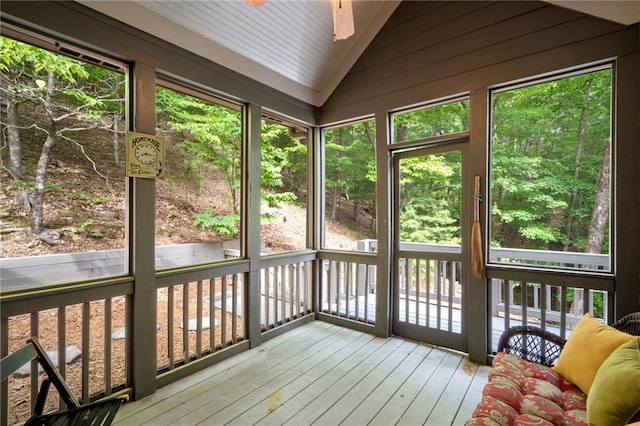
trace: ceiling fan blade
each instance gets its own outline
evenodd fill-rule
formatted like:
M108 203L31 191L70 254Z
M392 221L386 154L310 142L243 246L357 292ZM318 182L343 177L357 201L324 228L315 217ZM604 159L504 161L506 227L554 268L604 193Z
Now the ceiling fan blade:
M331 0L334 25L334 42L338 40L345 39L353 35L355 31L354 24L352 6L352 0Z

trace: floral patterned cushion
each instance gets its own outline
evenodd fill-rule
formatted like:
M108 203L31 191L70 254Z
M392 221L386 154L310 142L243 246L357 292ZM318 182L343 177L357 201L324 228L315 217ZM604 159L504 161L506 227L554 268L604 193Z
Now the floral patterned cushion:
M587 425L586 412L586 395L575 386L547 367L529 362L506 353L498 353L494 359L488 382L484 388L482 399L474 411L473 417L466 422L466 426L482 425L501 426L524 425Z

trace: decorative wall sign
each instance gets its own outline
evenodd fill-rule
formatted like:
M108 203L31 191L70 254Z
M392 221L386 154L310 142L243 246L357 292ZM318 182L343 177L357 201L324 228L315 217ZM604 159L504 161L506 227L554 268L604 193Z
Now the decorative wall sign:
M144 178L154 178L163 176L165 167L165 149L164 140L153 135L133 132L127 132L126 162L126 175L131 177Z

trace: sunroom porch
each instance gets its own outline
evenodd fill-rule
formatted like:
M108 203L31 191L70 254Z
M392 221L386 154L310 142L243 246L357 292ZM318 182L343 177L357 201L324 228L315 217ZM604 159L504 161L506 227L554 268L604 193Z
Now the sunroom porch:
M524 322L537 324L566 336L582 312L592 311L596 302L603 321L610 322L627 312L640 311L638 201L640 130L637 123L640 61L637 25L622 25L541 2L402 2L374 43L325 103L312 105L225 69L216 63L75 2L2 2L2 34L61 52L93 52L129 65L130 130L154 133L156 112L153 96L158 78L204 97L231 95L224 102L241 104L244 135L243 218L241 256L158 267L154 234L156 182L127 177L125 260L117 273L70 277L79 259L64 271L70 275L59 284L5 291L0 294L0 356L8 353L30 335L41 336L60 356L59 368L83 402L121 392L135 401L123 407L117 421L122 424L154 423L184 415L184 423L235 421L242 424L260 421L338 423L352 419L380 421L462 423L479 397L479 391L499 335L506 327ZM610 244L606 259L575 259L562 252L486 253L484 276L476 278L470 271L473 176L479 176L489 189L489 93L506 85L567 75L593 68L613 70L613 112ZM320 244L324 217L322 129L364 117L376 125L376 250L340 251ZM260 122L263 116L286 118L309 130L306 245L299 251L263 254L260 238ZM402 245L395 225L398 213L395 158L453 147L461 153L461 246ZM397 144L391 140L390 118L394 113L461 97L468 101L471 114L464 133ZM26 419L41 381L34 366L1 386L1 425ZM479 216L484 231L483 249L491 248L487 203ZM112 260L108 255L90 266L92 273ZM536 266L509 265L509 256Z

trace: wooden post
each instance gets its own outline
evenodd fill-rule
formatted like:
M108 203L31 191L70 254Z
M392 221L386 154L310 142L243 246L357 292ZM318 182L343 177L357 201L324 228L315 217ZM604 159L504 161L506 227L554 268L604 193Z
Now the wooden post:
M127 363L129 370L128 380L134 388L133 398L137 400L153 393L156 389L157 359L157 299L155 277L155 179L128 178L128 226L127 233L129 242L128 247L129 272L134 276L134 292L129 303L129 320L128 327L132 332L127 334ZM148 65L136 62L133 67L131 78L132 84L133 126L135 132L155 134L155 69Z
M388 125L388 117L386 111L377 112L375 117L376 125L376 167L377 171L376 200L377 235L378 244L377 249L376 306L375 335L386 337L391 336L391 294L392 276L391 241L390 202L392 195L391 187L390 162L387 147L387 140L389 132Z
M471 258L470 247L463 251L463 265L467 265L467 290L463 294L463 309L466 313L466 336L469 358L476 362L485 363L487 351L487 300L489 280L485 277L477 278L471 271L470 262ZM473 176L480 175L480 182L487 182L486 171L487 118L488 106L488 91L485 87L471 92L470 97L470 136L467 175L466 183L468 189L473 183ZM466 218L470 230L472 217L471 208L467 208ZM484 210L480 209L480 224L486 224ZM489 201L485 194L485 205ZM462 241L469 241L468 237ZM467 195L466 200L471 199Z
M260 303L261 299L260 289L261 281L261 250L260 219L261 189L260 185L261 167L261 116L262 108L258 105L250 104L247 108L246 121L246 141L248 145L245 150L247 160L243 163L246 168L244 186L242 192L246 199L244 206L245 210L243 214L245 218L245 255L249 257L250 263L248 277L245 281L244 287L247 306L245 312L247 320L245 322L251 347L261 345L260 315L261 311Z
M640 51L618 58L616 69L616 121L614 152L618 154L613 156L617 172L615 177L613 211L616 212L615 225L612 230L615 236L614 270L616 274L615 318L618 319L628 313L640 311L640 250L640 194L638 187L640 180L640 123L638 119L640 112Z
M325 212L322 194L323 194L322 184L324 171L321 150L321 130L317 127L309 129L307 143L307 164L309 165L307 173L308 178L307 185L308 192L307 203L307 241L310 248L318 251L321 247L321 229ZM320 286L322 274L323 260L317 258L312 264L312 270L310 275L306 275L312 280L311 308L316 314L316 318L321 309L320 294L321 296Z

